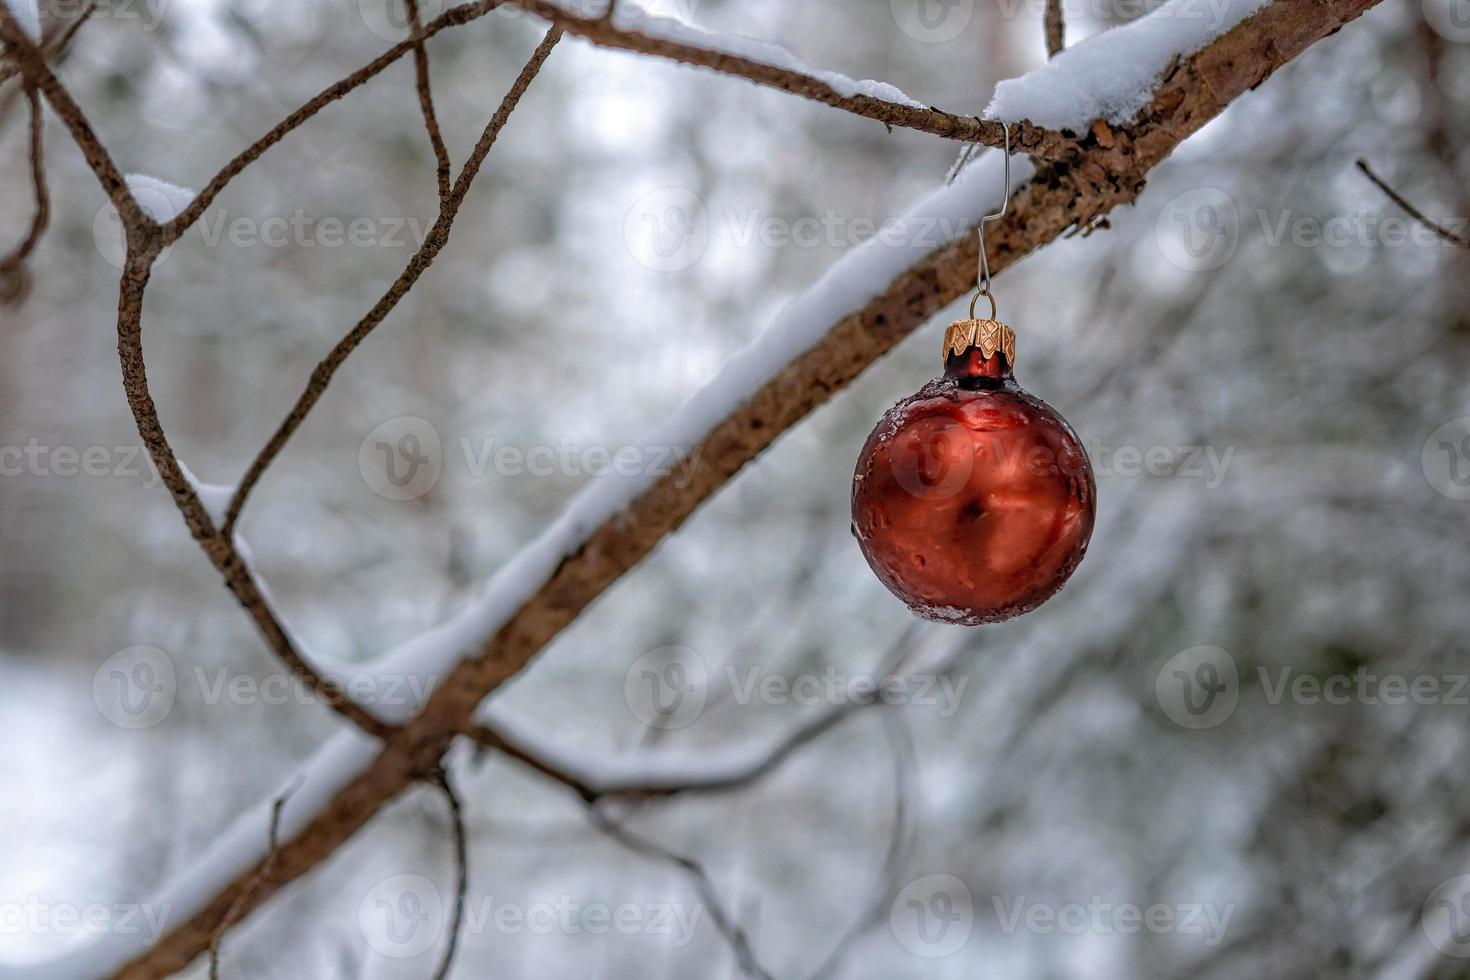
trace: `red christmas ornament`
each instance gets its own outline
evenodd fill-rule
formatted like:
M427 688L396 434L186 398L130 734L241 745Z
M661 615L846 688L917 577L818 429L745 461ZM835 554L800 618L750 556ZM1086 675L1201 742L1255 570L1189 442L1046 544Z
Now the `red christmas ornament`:
M1083 558L1094 526L1096 490L1091 464L1075 432L1053 408L1021 389L1012 376L1016 340L1010 328L995 319L955 321L945 336L945 373L888 411L867 440L857 464L852 495L853 531L869 564L883 584L922 618L971 625L998 622L1031 611L1059 591Z

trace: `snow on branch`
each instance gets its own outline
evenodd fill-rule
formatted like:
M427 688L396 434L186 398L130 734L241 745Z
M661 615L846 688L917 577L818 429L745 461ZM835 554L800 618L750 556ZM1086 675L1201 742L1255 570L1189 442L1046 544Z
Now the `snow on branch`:
M962 141L1001 147L1005 135L999 123L923 105L888 83L854 79L842 73L813 68L784 47L771 42L734 34L713 32L669 16L652 13L633 0L619 0L610 12L605 0L505 0L595 44L650 55L720 72L813 100L896 127L907 128ZM1075 154L1075 141L1056 132L1028 125L1012 133L1013 148L1046 159L1065 159Z
M999 83L984 116L1014 124L1025 122L1050 129L1083 134L1097 118L1119 126L1131 123L1151 101L1169 65L1196 52L1266 6L1267 0L1223 0L1218 4L1202 4L1195 0L1170 0L1151 13L1056 53L1044 66L1022 76Z

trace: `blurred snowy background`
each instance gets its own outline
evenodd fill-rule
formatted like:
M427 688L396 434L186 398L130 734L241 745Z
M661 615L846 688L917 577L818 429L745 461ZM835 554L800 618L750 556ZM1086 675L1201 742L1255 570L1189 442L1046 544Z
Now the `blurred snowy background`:
M662 751L696 759L773 745L843 700L822 679L880 674L897 652L955 648L947 667L898 705L856 711L764 778L736 792L649 802L629 819L639 834L700 860L764 969L777 978L1467 976L1459 922L1470 863L1470 659L1470 421L1470 257L1417 235L1352 165L1362 155L1428 213L1448 222L1470 213L1470 35L1432 1L1385 5L1315 48L1186 144L1106 231L1049 246L997 280L1002 316L1020 333L1019 380L1068 416L1094 455L1102 510L1088 559L1064 594L1024 620L976 631L922 627L870 575L847 529L850 468L874 419L937 372L941 315L751 466L495 698L507 715L589 765ZM242 528L285 616L319 652L360 663L439 620L548 522L600 464L668 414L839 255L942 180L957 147L740 82L565 40L490 156L447 248L418 289L354 356L246 510ZM87 934L68 914L95 910L96 929L147 928L147 896L345 722L291 687L203 557L146 465L119 383L114 336L116 233L97 184L53 117L47 143L55 212L26 305L0 311L0 787L0 959L36 959ZM154 393L175 446L203 481L233 483L328 349L397 274L435 211L433 168L406 60L283 143L237 181L157 269L144 322ZM80 34L61 70L124 169L193 187L297 104L402 36L401 9L378 0L110 0ZM500 758L457 749L451 760L468 810L473 881L455 977L734 977L743 971L687 876L599 834L572 793ZM443 800L427 789L408 795L226 942L227 977L427 977L441 949L454 868ZM653 8L790 45L812 64L891 82L928 104L978 114L996 83L1044 60L1040 4L999 0L663 0ZM458 163L541 32L531 18L500 13L431 41L436 98ZM393 500L360 457L371 432L421 418L440 442L438 481L411 500ZM8 243L30 216L23 105L12 83L0 92L0 226ZM667 723L637 697L639 671L673 646L704 668L703 708ZM138 720L110 695L108 658L143 645L175 672L166 707ZM1148 7L1147 3L1067 2L1069 44Z

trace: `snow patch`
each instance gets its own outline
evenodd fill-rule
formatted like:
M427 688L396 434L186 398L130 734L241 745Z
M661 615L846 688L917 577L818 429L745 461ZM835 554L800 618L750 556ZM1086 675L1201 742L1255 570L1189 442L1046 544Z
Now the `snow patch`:
M182 458L178 458L177 463L182 473L194 490L206 512L217 529L222 524L230 502L236 489L235 485L211 484L202 482L194 474ZM155 220L170 220L156 217Z
M142 174L129 174L124 178L127 186L143 211L155 221L162 223L170 221L189 206L197 194L193 190Z
M1151 100L1163 73L1175 58L1193 54L1265 6L1270 0L1170 0L1156 10L1128 24L1108 30L1061 52L1043 67L1019 77L999 83L985 114L987 118L1014 123L1028 121L1041 127L1082 133L1095 118L1119 125L1131 122Z

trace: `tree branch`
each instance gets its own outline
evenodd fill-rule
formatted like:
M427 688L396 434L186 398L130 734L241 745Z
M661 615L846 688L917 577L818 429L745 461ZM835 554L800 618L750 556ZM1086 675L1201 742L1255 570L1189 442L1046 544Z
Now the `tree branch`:
M439 966L433 976L435 980L446 980L453 963L459 940L464 917L468 888L468 859L466 833L462 805L445 769L438 767L430 775L430 781L440 789L449 808L456 864L456 892L447 945Z
M1429 218L1397 192L1373 171L1365 159L1359 158L1356 162L1356 167L1387 196L1402 209L1415 219L1435 233L1438 237L1459 247L1470 249L1470 238L1455 233Z
M238 175L291 132L309 120L323 109L358 88L441 31L468 23L486 15L508 0L481 0L452 7L423 26L422 30L395 45L347 77L329 86L305 103L231 160L204 186L189 206L164 228L164 245L175 241L199 219L222 190Z
M419 0L405 0L409 13L411 36L418 41L414 47L416 86L425 126L436 161L436 178L441 210L447 206L451 191L451 163L435 111L429 74L429 65L426 46L422 36L423 30Z
M808 73L759 61L744 55L696 45L669 36L617 26L615 18L607 15L575 16L549 0L507 0L567 31L600 46L650 55L730 75L831 106L894 127L906 128L960 141L1002 147L1006 138L1001 123L887 100L864 94L843 95L827 82ZM1014 150L1049 160L1066 160L1078 156L1075 138L1025 122L1012 125L1011 144Z
M29 159L35 206L32 222L26 235L11 252L0 258L0 306L9 298L21 299L26 291L27 276L23 265L39 243L49 223L50 213L50 202L44 165L44 123L43 110L37 88L27 84L25 91L29 112Z
M1065 48L1065 29L1062 0L1046 0L1044 16L1044 25L1046 49L1049 58L1054 57Z
M0 3L0 40L13 57L28 85L38 88L71 134L119 215L130 241L156 229L156 224L144 213L126 186L125 180L80 109L46 64L43 52L23 33L6 3Z
M306 387L288 414L250 465L230 501L221 533L229 538L251 492L269 466L321 397L335 374L351 353L391 312L413 287L447 243L457 214L483 162L530 84L561 37L560 29L552 27L530 57L484 130L441 208L439 216L405 269L368 313L340 340L314 370Z

